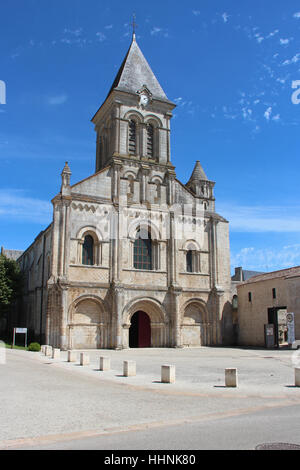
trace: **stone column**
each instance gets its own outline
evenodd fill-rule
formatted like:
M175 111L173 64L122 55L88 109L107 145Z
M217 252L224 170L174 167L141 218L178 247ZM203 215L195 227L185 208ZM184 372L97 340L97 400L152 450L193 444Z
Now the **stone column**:
M175 348L179 348L182 347L181 336L181 317L179 303L179 298L182 292L182 288L172 286L169 291L170 299L170 310L171 316L170 314L172 330L171 340Z
M167 175L167 204L171 206L175 203L175 198L174 183L176 175L175 171L173 170L168 170Z
M120 152L120 105L116 105L113 110L113 114L112 119L113 119L112 124L112 139L113 143L112 146L112 150L113 154L119 154Z
M141 163L140 176L140 202L141 204L145 204L148 200L148 176L150 169L148 165L142 164Z
M141 157L147 158L147 126L145 123L141 123L139 124L140 130L140 137L141 135L140 143L140 147L139 145Z
M64 351L68 349L68 336L67 332L68 328L68 287L64 285L65 286L61 286L61 308L60 329L60 349Z
M123 321L122 317L123 297L123 287L113 284L112 288L113 302L113 312L115 328L114 327L115 333L114 348L117 350L123 349Z
M120 171L122 167L122 162L116 158L113 158L113 162L112 169L113 175L111 181L112 185L111 186L112 203L117 203L119 202L120 188Z

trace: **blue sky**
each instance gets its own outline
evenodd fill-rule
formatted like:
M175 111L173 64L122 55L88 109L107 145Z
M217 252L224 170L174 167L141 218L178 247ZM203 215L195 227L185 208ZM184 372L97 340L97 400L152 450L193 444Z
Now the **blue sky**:
M0 197L0 245L10 249L25 249L52 220L51 199L59 192L61 171L66 160L70 164L73 184L93 173L95 162L95 134L90 120L104 100L130 44L132 13L136 14L138 43L169 99L177 104L172 121L172 162L176 167L177 177L185 184L193 169L195 160L200 160L209 179L215 181L216 210L230 221L231 264L249 269L268 271L300 264L299 131L300 107L291 97L298 91L292 88L292 83L300 79L300 5L298 1L275 2L270 0L196 1L175 2L167 0L150 2L94 0L12 0L1 3L0 58L0 80L6 84L6 104L0 104L0 162L1 174Z

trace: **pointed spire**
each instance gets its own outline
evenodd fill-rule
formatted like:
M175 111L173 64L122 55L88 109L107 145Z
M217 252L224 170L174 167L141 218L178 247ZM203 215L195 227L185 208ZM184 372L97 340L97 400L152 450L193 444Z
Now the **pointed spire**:
M199 160L197 160L193 171L191 176L189 180L189 183L196 181L208 181L208 179L201 165Z
M62 182L61 187L61 191L63 195L70 194L70 180L71 174L72 174L67 162L65 162L65 165L61 174Z
M155 76L137 43L135 32L136 24L134 19L133 24L133 35L131 44L123 62L116 76L108 95L109 96L114 89L136 94L145 84L152 94L152 97L160 100L169 101L166 95Z

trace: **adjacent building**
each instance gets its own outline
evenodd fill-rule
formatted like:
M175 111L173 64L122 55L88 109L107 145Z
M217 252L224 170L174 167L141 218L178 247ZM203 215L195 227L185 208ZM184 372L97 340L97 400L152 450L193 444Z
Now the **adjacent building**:
M262 274L254 276L236 286L238 306L237 312L238 324L238 345L265 347L266 344L265 331L265 325L274 325L274 345L277 346L288 344L287 329L288 313L294 313L295 337L296 340L300 341L300 267L294 267L286 269Z

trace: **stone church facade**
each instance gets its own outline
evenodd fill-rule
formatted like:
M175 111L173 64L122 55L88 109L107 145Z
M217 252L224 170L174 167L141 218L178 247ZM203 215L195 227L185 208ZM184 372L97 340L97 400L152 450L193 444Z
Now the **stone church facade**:
M170 347L220 345L230 342L231 326L231 291L229 233L228 222L215 212L214 182L208 180L198 160L188 182L184 184L178 180L171 160L170 141L170 122L175 104L168 99L143 55L133 34L132 43L104 102L92 119L96 134L96 167L93 175L71 186L71 171L67 162L61 174L61 192L53 198L53 221L45 231L41 233L18 260L27 278L23 307L24 322L42 342L63 349L154 347Z

